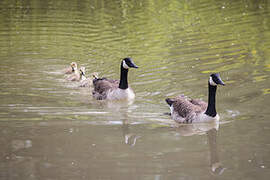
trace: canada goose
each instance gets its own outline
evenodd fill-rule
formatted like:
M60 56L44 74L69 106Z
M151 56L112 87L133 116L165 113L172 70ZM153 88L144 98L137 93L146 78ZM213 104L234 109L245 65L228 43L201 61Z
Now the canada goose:
M225 85L223 81L221 80L220 76L217 72L216 74L211 74L209 78L208 85L208 89L209 93L208 98L208 104L205 102L201 100L197 99L189 99L185 96L181 95L175 98L167 98L166 101L170 107L171 111L171 115L172 119L179 123L183 123L204 122L219 121L219 116L216 111L215 102L216 93L217 85Z
M106 99L111 100L122 100L127 99L125 100L130 100L135 98L135 95L133 91L128 85L128 72L129 68L139 68L133 62L131 58L124 58L121 62L120 71L121 69L120 77L120 81L116 80L113 80L105 78L97 78L93 80L94 89L93 92L93 97L98 100L102 100Z
M76 62L72 62L69 67L64 70L65 75L66 74L69 74L74 73L77 69L77 63Z
M80 70L77 70L76 68L75 72L68 77L67 80L72 81L76 81L85 80L86 79L85 74L85 67L81 67Z
M92 87L93 85L93 79L97 79L98 78L98 74L99 73L95 72L91 74L91 76L85 79L80 81L80 83L79 87Z

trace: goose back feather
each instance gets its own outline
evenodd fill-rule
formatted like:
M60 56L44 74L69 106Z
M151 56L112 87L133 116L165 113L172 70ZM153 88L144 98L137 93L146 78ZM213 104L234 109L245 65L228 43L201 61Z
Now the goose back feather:
M107 98L107 95L109 91L117 89L119 84L119 81L105 78L98 78L93 80L94 89L93 94L94 98L96 98L98 100L103 100Z
M174 120L180 123L192 123L195 117L200 113L206 110L207 106L208 105L204 102L200 100L196 99L189 99L185 97L181 96L179 96L175 98L167 98L166 101L170 106L171 111L171 115Z

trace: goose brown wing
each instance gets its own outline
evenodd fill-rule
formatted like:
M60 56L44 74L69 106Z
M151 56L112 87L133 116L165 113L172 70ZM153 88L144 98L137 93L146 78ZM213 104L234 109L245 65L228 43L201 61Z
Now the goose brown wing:
M108 79L104 78L114 86L118 87L120 82L119 80Z
M118 88L119 84L119 81L118 80L114 80L105 78L96 78L98 79L94 79L93 82L94 87L93 94L97 99L104 99L106 98L106 94L110 89L114 89Z
M207 103L199 99L191 99L190 102L195 105L200 107L202 110L203 111L207 109Z
M185 118L191 114L195 112L200 112L201 110L202 109L198 106L192 103L188 100L189 99L183 96L179 96L175 98L173 98L173 102L174 101L172 105L173 105L174 111L176 111L181 117Z

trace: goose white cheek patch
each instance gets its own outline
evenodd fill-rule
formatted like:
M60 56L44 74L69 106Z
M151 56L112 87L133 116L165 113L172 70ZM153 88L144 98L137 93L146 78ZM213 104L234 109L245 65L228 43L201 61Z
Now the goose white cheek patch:
M212 86L217 86L217 85L213 80L211 76L210 75L209 82Z
M127 62L123 61L123 66L126 70L127 69L130 67L125 63Z

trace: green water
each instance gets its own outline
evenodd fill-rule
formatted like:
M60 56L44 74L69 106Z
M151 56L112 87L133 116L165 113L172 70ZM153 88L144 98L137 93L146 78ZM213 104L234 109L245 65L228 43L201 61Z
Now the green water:
M156 180L179 179L257 179L269 179L270 175L270 97L270 2L261 0L246 1L218 0L185 1L141 0L137 1L69 0L56 1L48 0L0 0L0 7L0 180L15 179L21 180L38 179L119 179L152 179ZM136 100L130 104L100 102L92 99L90 90L86 88L79 88L77 82L68 82L61 71L73 61L86 68L88 77L92 72L98 72L100 76L118 79L121 59L129 55L140 68L130 70L129 82L136 94ZM192 125L176 127L170 117L163 114L170 111L164 99L181 94L207 100L207 77L213 72L219 72L227 86L218 88L217 97L217 110L221 118L219 124Z

